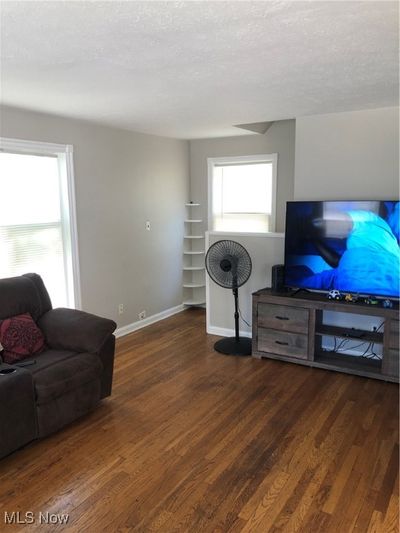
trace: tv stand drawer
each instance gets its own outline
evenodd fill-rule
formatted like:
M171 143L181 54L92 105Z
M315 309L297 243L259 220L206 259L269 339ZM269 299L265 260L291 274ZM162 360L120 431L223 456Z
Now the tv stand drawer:
M299 334L264 328L258 328L258 351L263 352L287 356L299 359L308 359L308 336L304 334Z
M260 327L268 328L296 333L308 334L309 314L309 310L299 307L294 307L269 303L258 303L258 316L257 325Z

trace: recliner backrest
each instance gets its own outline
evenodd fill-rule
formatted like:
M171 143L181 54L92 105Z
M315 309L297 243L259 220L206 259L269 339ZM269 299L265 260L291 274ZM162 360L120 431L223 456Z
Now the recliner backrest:
M36 321L46 312L52 308L51 300L41 277L37 274L31 273L16 277L0 279L0 320L13 316L29 312L34 320Z

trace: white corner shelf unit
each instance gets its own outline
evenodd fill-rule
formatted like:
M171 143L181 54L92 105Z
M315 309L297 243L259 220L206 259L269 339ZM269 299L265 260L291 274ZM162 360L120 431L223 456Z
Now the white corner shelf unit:
M201 306L205 305L205 266L204 262L205 256L205 235L200 233L197 226L204 221L196 216L196 208L200 207L199 203L190 202L185 204L187 216L184 221L185 228L183 258L183 304L186 306Z

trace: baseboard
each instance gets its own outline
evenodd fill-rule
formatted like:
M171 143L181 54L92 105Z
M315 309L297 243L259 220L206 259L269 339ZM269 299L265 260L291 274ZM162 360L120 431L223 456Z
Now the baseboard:
M213 326L209 326L207 330L208 335L209 334L216 335L226 337L232 337L236 334L235 333L234 329L215 327ZM248 331L239 331L239 335L245 337L250 338L252 337L252 333Z
M185 306L181 303L180 305L173 307L161 312L148 317L144 319L127 325L117 329L114 334L118 338L124 336L138 330L162 320L174 315L184 310Z

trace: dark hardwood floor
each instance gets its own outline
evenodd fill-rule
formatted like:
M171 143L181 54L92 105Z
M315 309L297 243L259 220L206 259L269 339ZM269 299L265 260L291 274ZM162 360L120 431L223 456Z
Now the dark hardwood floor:
M205 335L205 318L202 310L190 310L118 340L113 396L90 415L47 439L33 443L0 462L0 531L7 531L142 532L297 532L314 533L377 532L398 532L398 387L393 384L275 361L224 356L213 352L214 337ZM68 525L4 525L4 511L55 513L69 513Z

